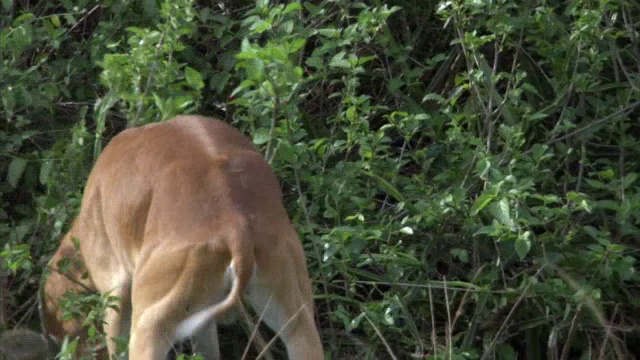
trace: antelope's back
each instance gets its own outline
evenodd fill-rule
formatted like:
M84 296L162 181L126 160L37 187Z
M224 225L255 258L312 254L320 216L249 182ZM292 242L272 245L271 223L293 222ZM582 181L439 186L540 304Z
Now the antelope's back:
M146 246L152 246L153 241L186 241L218 233L227 223L226 218L239 216L254 217L257 222L268 223L270 218L287 218L281 203L281 192L276 177L249 140L232 126L218 120L195 116L181 116L170 120L126 130L114 137L97 160L85 188L80 218L88 227L101 223L103 235L96 238L119 242L112 245L123 263L127 263L133 269L136 256L146 240ZM89 242L84 248L89 252L100 252Z
M167 121L125 130L113 138L105 148L96 163L90 177L89 181L96 181L95 177L105 175L110 178L113 171L122 171L127 175L132 176L136 173L143 177L158 174L173 163L188 160L201 161L204 167L210 158L225 155L240 150L255 151L252 143L237 130L230 125L218 120L197 116L180 116ZM141 174L140 171L149 171Z

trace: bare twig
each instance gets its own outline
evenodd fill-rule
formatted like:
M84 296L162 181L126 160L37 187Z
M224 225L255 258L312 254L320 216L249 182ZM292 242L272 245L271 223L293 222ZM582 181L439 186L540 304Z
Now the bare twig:
M531 283L529 281L512 307L493 338L483 354L481 360L487 359L492 352L498 339L500 338L515 311L519 306L519 305L526 296ZM545 267L543 264L533 277L538 277Z
M366 313L363 313L364 316L373 328L374 330L385 346L389 355L393 360L397 360L396 356L392 350L388 342L373 321L368 317Z

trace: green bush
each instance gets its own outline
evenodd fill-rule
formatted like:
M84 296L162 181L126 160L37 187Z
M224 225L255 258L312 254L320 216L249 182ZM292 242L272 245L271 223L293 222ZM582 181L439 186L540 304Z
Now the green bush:
M5 12L0 17L0 109L6 121L0 129L0 243L8 278L2 327L37 326L34 291L47 260L78 209L82 187L93 160L111 136L126 127L163 120L181 113L197 113L226 119L249 135L280 177L287 207L303 241L315 286L317 317L328 359L356 356L367 358L626 358L638 352L638 284L637 264L640 211L638 148L640 93L637 76L640 65L637 4L619 0L597 1L350 1L346 0L226 2L162 1L107 2L85 1L55 3L3 2Z

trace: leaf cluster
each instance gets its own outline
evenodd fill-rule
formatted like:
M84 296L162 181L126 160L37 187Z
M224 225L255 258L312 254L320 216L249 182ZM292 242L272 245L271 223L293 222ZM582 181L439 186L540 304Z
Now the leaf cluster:
M0 110L5 120L0 129L0 243L8 281L3 304L2 328L38 321L20 303L34 304L32 294L44 265L78 208L81 190L91 164L111 136L126 127L163 120L183 112L220 117L242 129L263 153L281 180L287 208L303 240L315 288L318 322L329 358L403 358L626 358L638 352L638 241L640 237L639 142L640 89L637 76L640 66L637 1L529 1L423 0L219 1L212 4L193 0L116 2L83 1L54 3L2 2L7 14L0 16ZM93 298L83 304L103 304L103 300ZM243 354L231 344L230 353Z

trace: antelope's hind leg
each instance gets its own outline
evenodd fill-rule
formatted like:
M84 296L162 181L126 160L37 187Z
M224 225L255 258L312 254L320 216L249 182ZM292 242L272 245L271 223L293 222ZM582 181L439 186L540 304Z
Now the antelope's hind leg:
M258 269L256 277L250 286L248 296L250 302L257 314L261 314L264 321L284 342L290 360L302 359L307 360L323 360L323 354L321 342L314 318L314 309L310 282L304 260L300 261L290 252L280 252L289 255L289 257L283 257L273 253L267 254L271 257L269 261L258 261Z
M151 360L164 359L175 342L191 337L195 340L196 351L208 359L220 358L217 340L217 329L212 319L198 327L192 317L202 310L214 304L216 299L224 295L224 273L229 260L228 252L219 253L205 244L200 244L181 249L151 254L134 275L132 294L133 315L129 348L130 359L140 359Z

